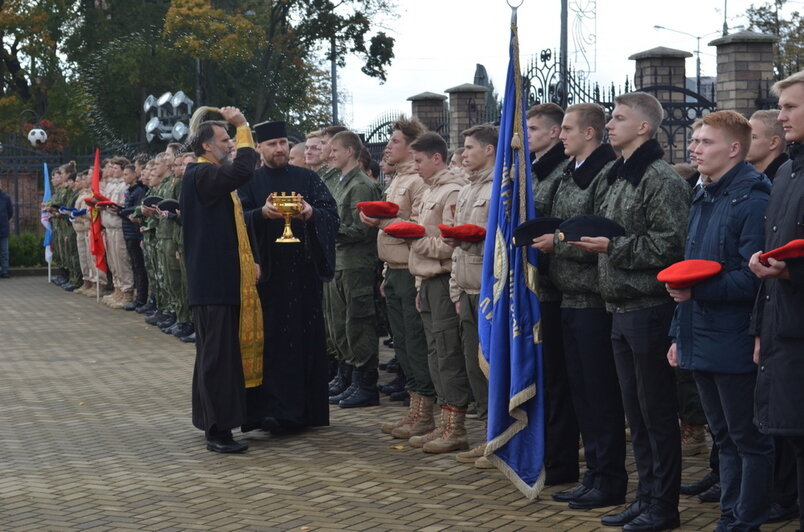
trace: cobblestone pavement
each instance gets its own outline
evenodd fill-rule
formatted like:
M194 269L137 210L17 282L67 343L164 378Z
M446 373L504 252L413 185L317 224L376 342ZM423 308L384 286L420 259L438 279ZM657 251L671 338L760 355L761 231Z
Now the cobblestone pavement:
M379 422L402 416L404 409L384 399L380 407L349 410L333 408L331 426L292 437L235 434L251 446L243 455L222 455L206 451L203 436L190 422L190 387L194 349L143 323L141 315L107 308L85 297L64 292L39 276L0 281L0 531L154 530L345 531L422 531L607 530L598 523L603 510L575 511L551 500L550 494L567 486L546 489L539 501L527 502L497 470L483 471L455 462L453 455L427 455L379 432ZM700 504L695 498L682 497L682 530L712 530L719 514L715 505ZM684 480L699 478L707 472L704 456L685 459ZM481 437L482 424L471 420L469 430L474 443ZM793 524L763 526L763 530L794 530ZM632 487L636 486L631 461Z

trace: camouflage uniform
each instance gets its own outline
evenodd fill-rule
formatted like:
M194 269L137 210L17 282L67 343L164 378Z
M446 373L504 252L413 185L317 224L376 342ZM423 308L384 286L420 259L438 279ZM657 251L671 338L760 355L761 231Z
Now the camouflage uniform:
M157 241L159 269L164 283L162 287L165 295L167 311L177 314L181 295L181 277L179 261L176 257L177 249L175 234L177 224L173 218L157 216L156 221L156 229L155 236ZM181 183L177 178L169 176L160 185L158 195L164 199L178 199L178 193Z
M373 298L375 271L375 265L377 260L376 237L377 230L362 223L354 204L363 201L374 201L380 199L377 189L368 177L357 167L335 182L334 194L341 223L336 238L336 259L334 280L330 285L329 303L331 310L328 323L329 333L336 348L338 357L356 368L376 369L378 362L378 339L375 323Z
M83 279L80 263L76 232L66 216L63 220L65 229L65 239L64 243L65 255L65 263L69 272L69 283L77 287L82 285ZM74 207L78 197L78 192L67 187L63 205L67 207Z
M681 455L675 376L665 357L670 346L669 329L675 306L663 286L655 277L659 271L683 258L687 223L692 193L688 184L662 159L663 151L656 140L649 140L636 149L627 160L618 159L608 173L609 190L598 209L599 214L620 224L627 234L610 239L606 252L598 257L601 294L612 317L611 341L624 409L631 426L632 442L639 475L637 498L668 512L677 512L680 491Z

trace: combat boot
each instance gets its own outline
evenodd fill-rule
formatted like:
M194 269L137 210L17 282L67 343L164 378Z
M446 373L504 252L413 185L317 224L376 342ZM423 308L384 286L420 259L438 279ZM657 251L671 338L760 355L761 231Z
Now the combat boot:
M344 390L340 394L330 395L328 400L329 404L337 405L342 399L346 399L356 391L358 387L357 368L347 364L347 365L351 370L350 385Z
M422 435L416 435L409 438L408 443L411 447L420 448L426 443L439 438L446 424L445 411L442 407L439 411L439 419L433 430L430 431Z
M381 429L382 433L391 434L395 429L408 423L414 418L418 407L419 400L421 396L412 392L409 392L411 400L408 410L404 417L393 422L387 422L382 424Z
M485 441L483 443L473 448L468 451L458 453L456 456L456 461L462 463L475 463L477 459L484 456L486 445Z
M432 431L435 427L433 412L434 400L432 397L427 397L411 393L411 408L413 412L412 418L407 422L399 426L392 430L391 434L394 438L401 439L409 439L414 436L419 436L427 434ZM414 399L417 403L414 410Z
M133 292L120 290L118 294L118 297L108 304L109 308L120 309L129 304L133 302Z
M444 453L468 449L468 443L465 422L466 408L461 409L454 407L446 406L442 406L442 410L446 410L444 429L438 438L425 443L422 448L425 453Z
M89 291L91 291L94 295L94 286L92 282L88 281L85 280L82 285L82 286L73 291L73 293L78 294L83 294Z
M338 369L334 378L328 383L329 391L329 395L332 396L337 395L342 393L350 386L351 382L352 366L344 361L338 361Z
M377 388L378 373L377 369L368 369L363 367L356 369L357 373L358 386L355 392L343 399L339 401L338 405L342 408L353 408L379 405L379 392ZM353 380L356 375L353 374Z

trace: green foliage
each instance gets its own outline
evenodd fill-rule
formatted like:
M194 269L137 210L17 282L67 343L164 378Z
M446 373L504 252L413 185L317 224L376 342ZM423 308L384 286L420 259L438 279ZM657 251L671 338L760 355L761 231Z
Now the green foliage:
M63 130L72 146L109 145L144 139L142 103L147 95L182 90L196 100L197 88L201 96L195 105L238 105L252 123L270 119L287 119L300 129L316 128L330 121L328 62L333 49L336 61L343 66L348 55L356 55L364 62L363 73L384 81L393 56L394 39L375 29L377 16L394 10L393 0L151 0L0 0L0 133L19 131L19 111L30 108Z
M781 79L801 70L804 47L804 19L798 11L793 11L786 19L783 13L783 9L789 0L774 0L758 7L753 5L747 10L746 15L749 21L749 30L776 35L780 38L774 46L774 70L777 79Z
M16 235L11 235L9 241L9 245L10 267L32 267L46 265L43 244L43 237L33 233L24 233L18 236Z

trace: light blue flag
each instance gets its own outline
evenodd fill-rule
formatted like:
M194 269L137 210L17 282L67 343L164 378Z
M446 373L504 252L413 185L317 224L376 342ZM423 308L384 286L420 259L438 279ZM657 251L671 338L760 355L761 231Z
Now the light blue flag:
M50 220L50 213L45 210L41 210L40 220L45 229L44 241L45 255L45 259L48 264L52 261L52 249L51 245L52 237L52 228ZM51 199L51 192L49 171L47 162L43 162L44 190L42 201L43 205Z
M513 231L520 223L535 217L526 131L526 120L518 55L519 51L515 8L512 17L509 64L500 127L485 246L479 307L479 334L482 366L489 379L488 398L488 423L486 456L529 499L536 498L544 485L544 402L540 312L537 294L537 251L529 246L517 247L513 245Z

